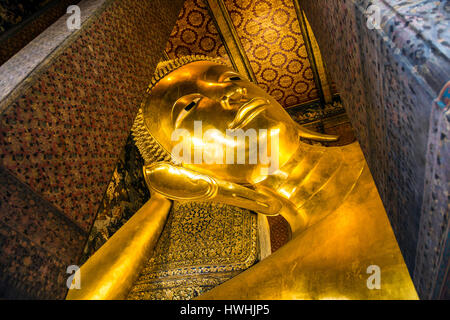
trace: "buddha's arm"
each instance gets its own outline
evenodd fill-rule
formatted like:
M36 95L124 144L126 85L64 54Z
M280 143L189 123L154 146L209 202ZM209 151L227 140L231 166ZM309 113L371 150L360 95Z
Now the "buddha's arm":
M292 234L303 231L308 223L306 215L299 212L293 203L277 194L268 188L258 186L255 190L233 183L225 181L181 167L175 166L167 162L161 162L144 167L144 174L148 187L153 191L160 194L169 199L180 201L208 201L226 204L246 209L265 215L281 215L288 221Z
M81 282L81 289L70 289L66 299L92 299L96 300L105 299L124 299L132 285L138 276L141 269L150 257L154 247L161 233L168 215L171 205L171 201L155 193L151 198L142 208L138 210L128 222L124 225L80 268Z
M154 164L144 167L144 174L148 187L153 191L160 194L168 199L180 201L208 201L226 204L243 208L265 215L283 215L289 222L296 231L306 225L305 217L298 214L295 208L287 200L282 198L269 190L263 189L254 190L240 185L222 180L181 167L175 166L167 162L163 162Z

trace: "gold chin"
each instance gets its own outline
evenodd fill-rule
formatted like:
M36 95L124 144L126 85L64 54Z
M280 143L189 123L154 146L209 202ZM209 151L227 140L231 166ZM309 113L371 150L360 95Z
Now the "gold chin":
M292 239L282 248L239 275L199 297L201 299L418 299L417 295L370 172L358 143L340 147L324 147L302 143L300 138L318 141L334 141L337 137L311 132L295 123L278 103L261 89L218 61L210 58L195 56L169 62L159 67L151 84L133 128L136 143L147 164L144 168L144 175L152 196L148 203L140 210L102 247L81 267L82 290L69 290L68 299L124 299L151 254L170 208L170 200L185 201L212 201L249 209L262 215L282 215L288 222L292 231ZM231 145L225 134L228 129L256 130L258 145L265 142L259 132L277 132L279 156L276 170L269 171L266 164L226 164L226 149ZM176 156L173 151L179 142L172 135L178 128L189 134L190 159ZM210 145L223 160L207 164L194 159L199 143L206 153ZM199 138L195 121L201 121L203 131L213 129L218 133L210 136L208 144ZM247 139L235 139L232 145L235 149L241 144L247 160L253 151Z

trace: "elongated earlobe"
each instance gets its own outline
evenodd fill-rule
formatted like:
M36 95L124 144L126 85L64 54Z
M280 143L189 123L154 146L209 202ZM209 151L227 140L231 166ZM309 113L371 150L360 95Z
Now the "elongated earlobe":
M309 130L299 125L298 128L299 126L300 137L311 140L316 141L328 142L337 141L340 137L336 135L331 135L319 133Z

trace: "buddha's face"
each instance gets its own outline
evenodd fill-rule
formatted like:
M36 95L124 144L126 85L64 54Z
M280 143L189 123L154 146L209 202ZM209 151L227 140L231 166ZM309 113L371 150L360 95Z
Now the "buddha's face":
M277 170L276 166L281 166L296 150L299 142L297 126L277 101L260 88L226 66L210 61L200 61L190 63L170 73L157 83L143 105L145 123L152 134L166 150L172 153L179 153L181 140L192 145L190 157L185 150L180 153L183 157L183 165L201 172L205 172L229 181L254 183L263 180L266 175ZM226 157L226 147L235 151L234 161ZM245 150L245 162L238 160L238 150ZM246 139L235 139L232 135L238 135L247 133ZM264 143L267 151L265 160L260 156L264 149ZM203 157L198 158L199 150L203 150ZM250 160L251 155L257 156L257 160ZM190 138L186 138L185 133L190 134Z

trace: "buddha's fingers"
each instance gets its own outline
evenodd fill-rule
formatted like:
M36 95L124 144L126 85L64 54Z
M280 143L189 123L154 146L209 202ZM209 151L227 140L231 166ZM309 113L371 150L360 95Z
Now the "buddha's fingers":
M144 167L144 174L148 187L153 191L158 193L171 200L184 201L209 201L227 204L251 210L266 215L277 215L281 210L282 205L280 201L270 195L262 193L240 185L211 177L183 167L175 166L167 162L154 163Z

